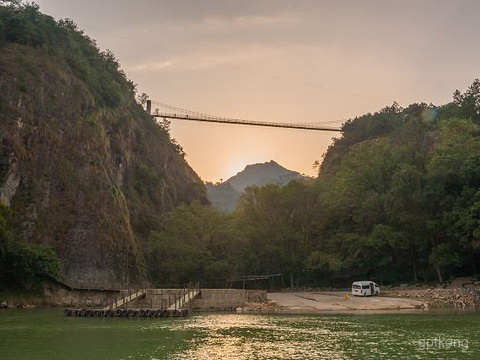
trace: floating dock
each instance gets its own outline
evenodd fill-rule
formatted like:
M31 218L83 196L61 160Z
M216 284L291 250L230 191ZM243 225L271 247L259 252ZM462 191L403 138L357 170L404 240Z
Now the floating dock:
M176 309L156 309L118 308L113 310L111 309L97 309L79 308L81 309L73 308L66 308L64 312L64 316L83 317L112 317L135 318L147 318L170 317L184 317L188 316L189 312L188 308Z

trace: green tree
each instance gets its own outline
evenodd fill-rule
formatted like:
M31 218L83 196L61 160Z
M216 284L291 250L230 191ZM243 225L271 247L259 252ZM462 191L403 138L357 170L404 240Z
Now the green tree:
M442 268L457 268L468 262L476 273L475 264L478 260L478 251L475 220L477 212L478 190L480 183L480 127L470 120L452 119L445 119L440 124L439 141L428 165L428 183L430 218L432 251L429 260L435 266L439 281L443 280Z
M11 286L16 286L30 288L37 286L43 280L59 276L60 272L60 262L55 252L49 247L27 243L18 240L15 235L10 224L11 213L9 208L0 203L0 278L3 283L7 283Z
M458 105L462 111L462 115L478 124L480 123L480 79L475 79L473 83L469 87L463 94L458 90L455 91L453 95L454 104Z
M202 281L203 285L218 286L224 286L238 276L244 274L247 268L246 263L248 258L246 241L232 215L221 213L207 206L195 202L190 205L182 205L176 208L164 218L162 231L152 232L149 238L146 255L150 275L153 282L162 284L169 283L186 283L192 281Z
M278 272L288 274L290 287L298 286L302 272L307 268L307 259L315 245L316 221L316 213L319 209L320 203L319 195L310 185L294 181L284 187L276 185L269 185L262 187L249 187L239 200L236 214L241 218L244 225L247 230L247 234L252 240L259 256L263 259L262 266L256 269L257 272L265 272L269 273Z

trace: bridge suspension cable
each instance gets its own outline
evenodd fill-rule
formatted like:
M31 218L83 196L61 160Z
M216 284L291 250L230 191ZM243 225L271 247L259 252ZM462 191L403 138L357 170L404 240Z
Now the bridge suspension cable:
M243 125L269 127L307 130L320 131L340 132L342 128L328 126L318 123L288 123L270 122L246 120L242 119L217 116L212 115L196 111L193 111L161 103L155 101L147 100L147 110L153 117L158 118L205 122ZM155 108L153 112L151 110L153 104Z

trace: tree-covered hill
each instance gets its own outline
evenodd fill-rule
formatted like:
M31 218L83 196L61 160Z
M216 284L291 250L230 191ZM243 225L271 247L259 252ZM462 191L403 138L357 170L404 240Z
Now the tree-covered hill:
M403 110L397 105L354 119L343 127L343 137L335 142L326 154L319 178L324 204L328 211L325 217L323 231L326 241L336 248L344 266L364 268L391 279L431 279L433 269L439 281L454 274L476 274L480 256L480 212L478 212L480 196L480 82L476 80L465 93L455 92L453 102L439 107L423 104L413 104Z
M352 119L344 125L341 137L332 144L325 155L317 181L313 183L293 182L284 187L273 185L248 188L240 198L236 211L228 216L208 210L210 215L207 223L197 205L171 214L171 221L163 230L152 233L151 240L163 246L152 250L152 254L165 258L174 253L178 259L184 254L196 253L197 257L189 257L189 264L197 268L196 279L213 283L231 283L245 275L266 274L282 274L282 286L333 284L345 286L357 277L374 279L384 284L414 281L444 281L459 275L476 275L480 260L480 81L476 80L465 92L455 91L453 102L442 106L414 104L404 108L394 104L377 112ZM194 275L181 271L175 273L175 281L185 281ZM172 238L188 239L182 246L169 247ZM153 273L162 275L162 280L173 277L163 268ZM186 224L191 222L198 224L192 228ZM225 258L231 266L224 265Z
M60 260L59 272L67 280L78 284L137 283L146 279L144 245L150 231L161 229L160 217L177 205L195 200L206 202L205 189L199 178L184 160L182 151L170 138L168 131L156 124L135 101L135 85L127 79L117 60L110 51L100 51L93 40L83 34L71 20L56 20L40 12L37 5L14 1L0 1L0 198L10 215L2 220L8 229L9 240L3 234L0 242L1 270L5 277L11 278L7 264L15 251L6 251L12 243L24 247L50 249Z

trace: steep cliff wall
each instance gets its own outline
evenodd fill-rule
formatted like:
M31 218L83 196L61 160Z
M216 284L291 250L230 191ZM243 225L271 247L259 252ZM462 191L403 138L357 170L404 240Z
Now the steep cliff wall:
M73 282L88 284L97 283L134 283L145 279L142 250L142 238L158 225L157 217L177 204L198 199L205 202L205 189L199 178L185 161L175 145L171 143L168 133L156 124L134 100L133 88L121 73L109 86L117 91L115 101L109 102L99 97L90 83L80 76L78 70L54 51L46 51L44 46L32 46L21 41L4 41L0 46L0 199L11 206L20 239L35 243L51 245L60 257L65 278ZM41 14L36 15L42 19L53 20ZM95 69L99 74L108 70Z

